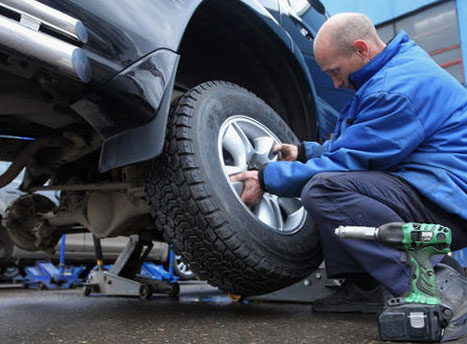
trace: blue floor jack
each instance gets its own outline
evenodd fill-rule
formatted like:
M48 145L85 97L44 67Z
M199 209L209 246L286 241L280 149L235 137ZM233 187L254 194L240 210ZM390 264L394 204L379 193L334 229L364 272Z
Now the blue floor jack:
M24 288L31 288L40 290L45 288L50 289L67 289L71 287L79 286L83 283L79 276L85 270L85 266L74 267L74 266L65 267L65 234L62 234L61 240L59 262L58 269L51 261L37 261L35 266L30 266L25 268L26 275L22 281Z
M144 262L141 267L140 276L147 277L158 281L165 282L172 284L176 284L179 279L179 277L175 275L174 270L174 264L176 264L174 251L170 246L169 255L169 262L168 269L165 269L163 265L157 265L152 262Z

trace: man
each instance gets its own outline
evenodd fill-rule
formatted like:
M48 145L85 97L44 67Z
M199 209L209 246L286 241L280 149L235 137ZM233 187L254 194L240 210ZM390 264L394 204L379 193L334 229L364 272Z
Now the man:
M319 31L314 42L315 59L321 68L330 75L336 88L343 87L356 90L354 97L340 115L332 138L321 145L315 142L305 142L298 147L285 144L276 146L274 150L282 152L282 161L269 163L257 171L249 171L232 177L232 181L245 181L245 188L241 198L250 206L257 204L265 191L283 196L300 197L304 206L318 224L328 276L344 276L348 283L338 294L315 303L313 309L327 311L363 311L373 305L381 283L394 295L399 296L408 290L409 266L401 260L400 252L372 241L338 240L333 231L339 225L377 226L390 222L407 222L411 221L441 224L451 228L453 237L452 249L457 250L467 246L467 90L442 69L402 31L391 40L386 46L377 35L375 27L365 15L354 13L342 13L329 18ZM455 315L446 332L445 339L456 339L467 332L467 281L454 261L445 257L435 270L437 274L450 277L441 291L442 300L454 309ZM449 289L449 296L442 292Z

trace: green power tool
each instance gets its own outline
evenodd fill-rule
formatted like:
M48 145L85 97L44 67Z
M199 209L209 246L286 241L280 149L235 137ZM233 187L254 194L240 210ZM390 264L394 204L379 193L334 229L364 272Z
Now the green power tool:
M452 236L449 228L435 224L413 223L389 223L379 227L343 226L336 228L335 233L339 238L366 240L375 240L383 244L405 252L410 269L409 287L408 292L401 297L390 299L378 316L378 323L379 333L382 340L397 341L440 342L444 329L452 316L452 312L448 307L441 305L437 282L431 260L432 255L449 253Z

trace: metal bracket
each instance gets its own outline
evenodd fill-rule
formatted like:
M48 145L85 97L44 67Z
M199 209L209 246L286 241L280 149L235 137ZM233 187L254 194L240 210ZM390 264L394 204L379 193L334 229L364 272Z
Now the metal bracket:
M103 270L95 270L90 273L88 280L85 284L85 295L87 296L91 293L97 293L107 295L134 296L144 297L144 284L130 279L119 276Z

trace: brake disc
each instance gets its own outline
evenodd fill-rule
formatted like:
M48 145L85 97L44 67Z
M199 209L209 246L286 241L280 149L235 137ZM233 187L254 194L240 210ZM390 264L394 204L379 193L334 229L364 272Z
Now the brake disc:
M45 196L38 194L29 194L22 196L13 202L7 210L3 219L2 223L11 239L16 246L22 249L30 251L45 250L53 249L60 239L60 233L52 227L43 219L42 215L51 211L56 208L55 203Z

